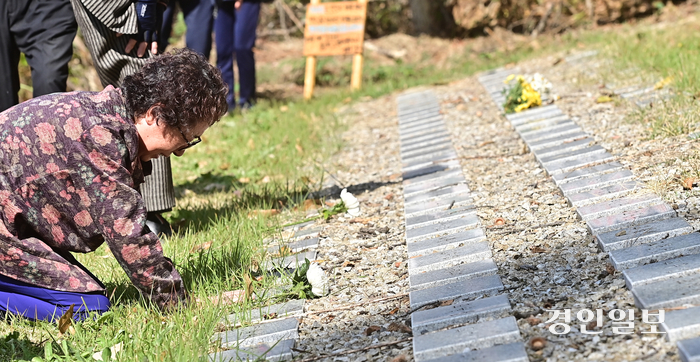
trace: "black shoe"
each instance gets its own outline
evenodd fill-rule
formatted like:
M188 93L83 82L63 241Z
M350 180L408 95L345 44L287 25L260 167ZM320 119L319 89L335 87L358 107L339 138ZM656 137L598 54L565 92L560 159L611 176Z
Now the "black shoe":
M146 225L151 231L155 233L160 237L164 236L169 238L172 234L172 229L170 225L167 220L165 220L159 212L148 212L147 214Z

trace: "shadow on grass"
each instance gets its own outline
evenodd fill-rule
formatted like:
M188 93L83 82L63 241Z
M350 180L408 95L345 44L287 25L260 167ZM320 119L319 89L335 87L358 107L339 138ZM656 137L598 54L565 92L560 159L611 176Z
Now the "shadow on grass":
M20 332L14 331L3 337L0 337L0 360L4 361L27 360L31 360L35 357L43 357L43 348L38 344L31 341L25 336L20 339Z
M243 188L246 184L241 183L235 175L217 174L208 172L201 175L193 181L182 184L175 187L176 193L181 194L186 190L190 190L204 194L223 191L229 191Z
M233 243L232 247L221 250L209 250L189 254L186 260L179 260L175 266L182 278L186 289L189 292L199 289L204 285L212 287L208 292L213 293L230 288L232 281L238 282L237 277L243 275L243 271L248 264L248 259L241 247L242 243ZM105 283L108 295L113 304L130 303L135 302L149 304L147 300L141 297L139 291L130 282L126 281L121 283Z
M380 182L370 181L368 182L346 186L348 192L354 194L358 194L362 193L366 191L372 191L382 187L396 184L402 181L384 181ZM326 187L318 191L312 192L309 197L314 198L322 198L329 197L338 198L343 188L343 187L334 184L334 185Z

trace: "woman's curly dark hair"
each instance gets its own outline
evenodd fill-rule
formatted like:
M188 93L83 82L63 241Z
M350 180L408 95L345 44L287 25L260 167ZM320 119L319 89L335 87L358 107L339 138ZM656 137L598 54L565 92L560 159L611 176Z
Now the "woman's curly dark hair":
M209 63L203 56L191 50L185 48L151 58L138 72L124 78L121 88L124 95L129 113L138 116L144 115L153 106L153 116L169 125L191 132L193 127L202 122L207 122L209 126L218 121L226 113L228 106L225 98L228 91L226 84L222 80L220 71Z

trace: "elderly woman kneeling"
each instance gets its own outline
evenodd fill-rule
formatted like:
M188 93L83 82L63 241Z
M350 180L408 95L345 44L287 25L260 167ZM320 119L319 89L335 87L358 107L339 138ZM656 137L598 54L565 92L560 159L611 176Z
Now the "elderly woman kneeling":
M137 189L144 176L149 174L150 159L161 156L182 155L186 149L199 143L205 130L220 119L227 110L226 96L227 90L218 70L197 54L187 49L154 58L138 72L124 79L122 88L116 89L110 86L100 92L57 93L33 99L0 113L0 307L0 311L38 320L50 320L61 315L74 303L78 318L85 318L88 311L103 312L110 307L104 285L70 254L92 252L105 242L134 285L160 308L174 306L185 299L185 289L181 277L170 260L164 256L158 237L145 226L146 210Z

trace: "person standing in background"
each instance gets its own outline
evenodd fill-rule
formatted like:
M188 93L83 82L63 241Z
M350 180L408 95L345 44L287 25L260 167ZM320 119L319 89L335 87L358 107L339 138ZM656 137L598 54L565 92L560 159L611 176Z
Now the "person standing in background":
M124 78L139 71L151 56L158 53L158 35L167 3L156 0L135 1L131 0L70 0L77 20L103 86L119 87ZM140 188L147 211L146 223L151 231L160 235L170 235L172 231L169 224L160 214L169 211L175 206L175 201L170 158L162 156L152 159L152 171Z
M24 53L31 70L34 97L57 92L66 92L68 73L68 64L73 54L72 43L77 31L77 24L69 0L0 0L0 70L0 112L5 110L19 103L18 93L20 89L20 84L18 68L20 57L20 53Z
M177 2L183 14L187 30L185 35L186 47L195 51L205 56L205 58L209 59L212 46L212 40L214 0L179 0L172 1L163 14L163 22L160 33L158 48L162 52L166 50L172 29L173 18L175 15L175 3Z
M254 104L256 85L255 62L253 49L256 39L256 32L262 0L217 0L218 11L215 21L215 40L217 52L217 67L221 70L222 76L229 88L227 99L230 111L238 106L242 109L250 108ZM235 78L233 71L233 64L234 58L238 66L239 86L239 98L236 103L234 88Z

